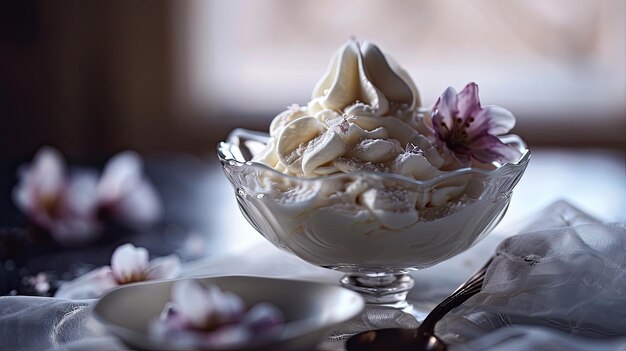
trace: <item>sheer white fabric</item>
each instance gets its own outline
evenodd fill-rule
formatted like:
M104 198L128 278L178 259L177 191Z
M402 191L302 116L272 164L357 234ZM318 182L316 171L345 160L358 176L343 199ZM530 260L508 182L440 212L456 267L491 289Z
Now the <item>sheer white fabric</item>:
M527 349L537 349L541 344L529 335L539 335L539 339L550 340L551 330L558 330L567 334L595 338L626 336L626 231L623 225L589 224L578 226L538 231L509 238L498 247L495 260L487 273L486 281L481 292L444 318L437 326L438 335L451 343L458 344L477 338L497 329L512 325L532 325L551 329L519 328L512 334L501 334L505 338L534 343L527 345ZM569 350L590 350L588 343L572 341ZM475 347L467 346L461 349L475 350L484 349L495 337L485 338L485 345L477 342ZM565 339L564 335L554 333L554 339Z

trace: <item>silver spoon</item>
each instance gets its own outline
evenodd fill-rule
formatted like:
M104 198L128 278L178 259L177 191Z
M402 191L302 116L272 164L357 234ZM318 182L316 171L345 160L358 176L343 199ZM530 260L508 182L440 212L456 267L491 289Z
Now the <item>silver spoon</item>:
M460 305L472 296L480 292L484 281L486 272L493 259L492 257L484 266L430 312L418 328L390 328L363 332L354 335L347 340L346 347L348 351L392 350L401 351L443 351L447 350L447 346L441 339L434 335L435 324L447 313Z

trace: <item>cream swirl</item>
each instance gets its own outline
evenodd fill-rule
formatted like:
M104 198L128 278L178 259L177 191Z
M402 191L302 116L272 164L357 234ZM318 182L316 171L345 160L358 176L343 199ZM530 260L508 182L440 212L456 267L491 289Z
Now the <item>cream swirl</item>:
M335 53L327 71L313 90L311 101L305 106L292 105L273 120L270 126L271 141L264 152L257 156L255 160L265 163L282 172L299 176L318 176L338 172L355 171L355 168L389 170L400 167L392 163L408 144L418 146L432 165L438 169L444 162L423 132L429 128L416 129L415 124L422 124L416 112L421 103L415 85L407 73L391 58L383 54L377 46L366 42L361 45L351 39ZM355 167L347 168L348 162Z
M316 177L340 172L349 173L360 171L391 172L418 180L430 180L446 172L441 168L450 163L439 152L433 143L433 133L426 120L419 111L420 101L418 92L411 78L391 57L384 55L376 45L367 42L361 44L351 39L335 53L327 71L313 89L311 101L305 106L292 105L273 120L270 126L270 140L265 149L255 157L254 161L264 163L283 173L301 177ZM450 193L442 197L447 199L459 194L464 186L457 181L452 184L441 184L450 188ZM379 204L375 193L371 192L362 196L361 204L370 205ZM434 199L429 197L428 202Z
M325 109L338 111L342 110L358 101L370 106L375 114L379 116L385 115L394 108L400 108L406 110L413 110L419 107L420 102L416 87L408 74L392 59L384 55L376 45L366 42L359 46L358 42L351 40L342 46L334 55L326 73L313 89L312 99L308 106L309 112L314 114Z

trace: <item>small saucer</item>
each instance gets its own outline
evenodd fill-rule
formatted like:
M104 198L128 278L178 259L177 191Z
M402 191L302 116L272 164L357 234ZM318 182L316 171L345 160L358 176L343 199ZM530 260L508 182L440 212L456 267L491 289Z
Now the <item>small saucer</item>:
M244 345L243 349L266 349L279 350L312 349L326 336L332 327L353 318L363 309L364 301L359 295L347 289L332 285L310 282L246 276L224 276L207 278L186 278L216 285L224 291L229 291L239 295L247 306L251 306L258 302L268 302L273 304L283 312L286 321L285 328L276 338L248 345ZM157 318L170 298L171 285L177 280L149 282L127 285L109 292L96 303L93 309L93 315L111 333L127 344L135 348L153 350L181 350L173 345L153 342L148 333L150 322Z

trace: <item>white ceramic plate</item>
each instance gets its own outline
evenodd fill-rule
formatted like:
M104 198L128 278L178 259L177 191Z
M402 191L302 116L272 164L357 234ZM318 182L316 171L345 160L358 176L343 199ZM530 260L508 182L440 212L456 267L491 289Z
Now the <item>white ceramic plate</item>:
M285 314L286 326L278 338L262 345L250 345L249 349L262 349L299 350L312 348L323 339L332 327L356 316L363 308L364 302L358 294L338 286L310 282L243 276L226 276L206 278L188 278L216 284L221 290L233 292L241 296L247 306L251 306L258 302L264 301L272 303ZM101 298L95 305L93 311L94 317L104 325L108 331L132 347L150 350L173 350L172 345L157 344L150 340L148 333L149 323L159 316L164 306L170 299L170 291L173 280L165 281L139 283L121 287L110 292Z

